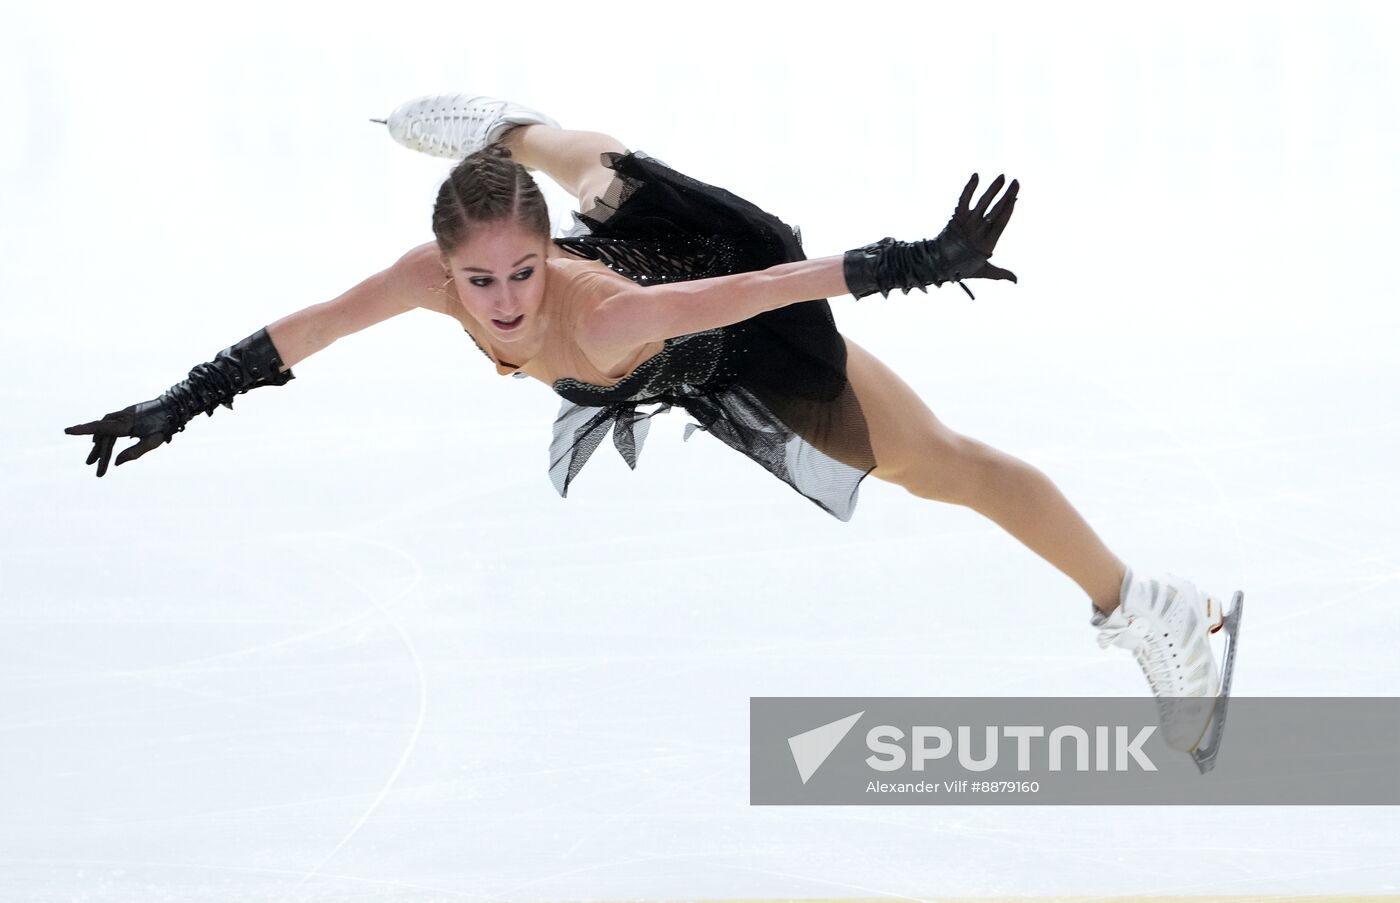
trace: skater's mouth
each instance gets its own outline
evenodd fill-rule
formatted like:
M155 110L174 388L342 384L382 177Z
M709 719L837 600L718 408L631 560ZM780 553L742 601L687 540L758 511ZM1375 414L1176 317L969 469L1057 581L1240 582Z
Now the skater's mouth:
M492 323L499 329L503 331L511 331L518 327L523 320L523 313L510 320L506 320L492 319Z

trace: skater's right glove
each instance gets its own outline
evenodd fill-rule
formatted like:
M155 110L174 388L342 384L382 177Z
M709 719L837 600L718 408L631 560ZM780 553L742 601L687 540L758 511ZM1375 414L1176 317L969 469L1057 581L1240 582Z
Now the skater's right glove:
M139 442L124 449L116 458L116 466L138 458L161 444L170 442L176 432L182 431L189 420L202 410L210 417L220 404L231 410L234 396L265 385L281 386L295 378L291 370L279 372L282 361L265 328L218 353L214 360L194 367L185 380L174 385L156 399L145 401L106 415L100 420L68 427L63 431L70 435L92 435L93 447L85 464L97 464L97 477L104 477L117 438L136 437Z
M954 214L940 234L933 239L909 243L887 237L875 243L846 252L843 264L848 291L857 299L878 292L885 297L896 288L906 293L916 287L925 292L928 284L938 286L954 280L973 298L972 292L961 280L969 278L1003 279L1017 282L1014 273L990 264L988 260L1013 211L1019 187L1018 180L1012 180L1006 193L988 213L987 206L1004 185L1004 176L999 175L989 187L974 209L968 207L978 182L978 175L974 173L964 189Z

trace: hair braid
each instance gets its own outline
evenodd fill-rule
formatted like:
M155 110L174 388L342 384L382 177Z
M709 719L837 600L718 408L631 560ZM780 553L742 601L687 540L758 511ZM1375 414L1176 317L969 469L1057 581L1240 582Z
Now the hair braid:
M496 224L513 223L531 233L547 239L551 233L547 205L533 177L512 158L509 150L499 145L491 145L472 154L456 165L441 186L434 206L432 227L442 255L448 255L467 242L480 227Z

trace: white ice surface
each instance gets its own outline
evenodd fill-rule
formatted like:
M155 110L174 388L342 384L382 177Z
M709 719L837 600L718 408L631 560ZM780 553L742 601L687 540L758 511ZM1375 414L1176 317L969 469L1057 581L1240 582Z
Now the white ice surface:
M814 258L881 237L932 235L971 170L1020 176L1023 196L997 257L1022 283L832 303L841 328L895 369L945 422L1045 469L1120 556L1142 570L1171 569L1223 594L1242 587L1251 598L1235 689L1238 695L1396 695L1400 690L1400 518L1397 333L1396 26L1385 6L1177 5L1138 17L1094 6L924 5L915 13L821 9L788 18L743 5L630 12L535 4L531 20L469 6L404 4L364 12L256 4L203 19L176 5L8 10L0 36L4 379L0 381L0 900L503 900L1039 894L1395 892L1400 884L1400 812L1372 807L751 807L747 801L747 697L765 695L1132 695L1145 685L1131 660L1097 650L1079 589L981 517L868 479L854 520L843 525L704 433L682 444L680 411L657 418L635 473L605 444L562 501L545 475L554 398L542 384L497 378L453 322L419 311L350 337L303 363L287 388L258 390L98 482L63 427L153 396L217 351L294 309L329 298L430 236L427 211L446 164L402 151L365 120L420 92L471 89L534 103L569 127L600 129L797 223ZM568 199L549 187L557 222Z

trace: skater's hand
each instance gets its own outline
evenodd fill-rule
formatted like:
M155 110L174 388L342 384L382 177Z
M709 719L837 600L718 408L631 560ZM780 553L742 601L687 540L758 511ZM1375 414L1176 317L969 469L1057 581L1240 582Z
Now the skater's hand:
M998 175L982 196L975 207L969 207L980 177L974 172L962 193L956 211L943 231L945 235L951 233L982 257L990 257L1013 212L1019 189L1019 182L1013 179L1003 197L988 212L988 205L1005 184L1004 175ZM963 278L1005 279L1016 283L1016 276L1011 272L984 261L978 269L964 274Z
M70 435L92 435L93 447L85 463L89 465L97 464L96 476L101 477L105 475L117 439L123 437L138 438L139 442L126 448L117 456L115 464L119 465L138 458L159 445L170 441L164 407L160 400L152 400L129 406L119 411L108 413L100 420L67 427L64 432Z
M963 280L971 278L999 279L1017 282L1015 274L987 262L1013 211L1019 188L1019 181L1013 180L1004 196L988 211L988 206L1004 185L1005 178L999 174L974 208L970 205L979 177L974 173L964 189L952 218L935 238L909 242L898 241L891 237L846 252L843 258L843 274L848 291L857 299L878 292L886 298L892 289L908 292L914 288L927 292L927 286L955 282L971 297L976 298Z

